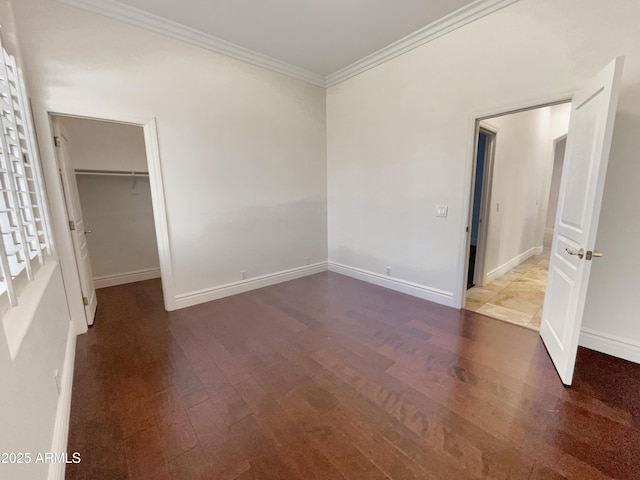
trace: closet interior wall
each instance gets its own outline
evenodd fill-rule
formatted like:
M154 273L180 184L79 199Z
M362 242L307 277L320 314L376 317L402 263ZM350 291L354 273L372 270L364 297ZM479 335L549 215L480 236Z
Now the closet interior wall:
M142 127L79 118L61 117L60 121L69 133L69 153L74 167L83 216L87 231L87 239L96 289L160 276L158 253L143 133Z

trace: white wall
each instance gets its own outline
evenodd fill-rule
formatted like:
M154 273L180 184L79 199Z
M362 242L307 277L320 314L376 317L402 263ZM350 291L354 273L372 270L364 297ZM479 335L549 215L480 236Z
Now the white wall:
M70 136L69 153L74 169L138 172L148 172L143 130L141 127L117 123L70 117L57 117L59 122L66 128Z
M468 216L473 117L566 97L617 55L627 56L598 242L607 257L594 265L585 318L585 327L640 343L640 330L635 323L634 284L640 265L634 241L640 233L640 220L625 213L640 200L636 185L640 164L635 160L640 144L640 56L638 52L640 3L633 0L618 0L615 7L597 0L523 0L327 90L328 230L331 260L380 274L390 265L394 276L442 293L442 299L461 299L464 231ZM103 118L157 118L177 291L188 292L237 279L243 266L251 276L298 265L306 255L314 261L325 257L325 141L324 92L318 88L142 30L46 0L22 0L15 5L36 98L54 111ZM435 204L449 205L449 218L435 218Z
M93 233L86 235L94 279L155 269L159 269L158 251L153 216L149 177L91 176L77 174L76 179L86 229ZM143 128L136 126L69 117L57 117L58 121L64 126L69 136L69 157L75 169L128 172L143 172L148 171ZM137 277L128 277L135 282Z
M60 269L55 259L51 259L48 265L39 271L36 281L30 283L19 298L19 306L14 308L10 315L4 315L1 324L8 319L25 322L29 327L14 358L9 354L8 339L4 328L0 327L0 378L2 382L0 389L0 452L51 452L56 412L59 399L53 375L56 368L62 375L70 322ZM32 463L28 465L0 464L0 479L29 480L46 478L48 465ZM21 62L15 39L15 30L10 12L5 2L0 2L0 23L3 28L3 40L6 48L17 57L19 65Z
M619 0L615 8L596 0L523 0L516 4L330 89L327 93L329 194L329 236L332 260L379 273L389 264L397 277L453 294L460 289L461 256L468 207L473 118L477 115L557 97L577 87L616 55L628 55L598 238L605 257L594 265L584 324L591 330L640 342L635 303L637 273L640 269L635 240L640 236L640 218L627 214L639 202L640 101L639 2ZM240 268L257 275L303 264L306 255L314 261L326 258L324 93L321 89L126 25L45 0L21 0L15 3L35 98L53 111L105 118L158 118L177 292L188 292L238 279ZM4 333L0 330L0 425L0 451L46 451L50 446L57 400L52 372L62 365L69 323L59 268L55 267L43 296L30 302L36 309L16 360L9 358ZM44 478L46 467L35 464L25 467L0 466L0 477L16 479ZM3 2L0 8L5 40L12 35L11 23ZM449 218L436 220L433 207L440 202L449 206Z
M51 111L105 119L157 119L175 289L178 295L206 289L241 280L241 270L246 270L249 278L305 265L306 256L313 262L327 261L326 210L325 93L323 89L144 30L49 0L20 0L15 7L34 98Z
M539 109L491 119L491 123L499 128L496 144L487 240L486 269L488 274L536 246L536 227L539 208L538 195L543 178L539 162L546 159L549 122L549 113L547 109Z
M551 107L551 116L549 137L555 140L567 134L570 120L571 110L571 102L561 104Z
M490 122L497 130L490 201L486 247L485 269L489 279L493 279L494 274L500 275L504 273L504 267L511 268L533 254L535 248L542 246L542 239L553 159L552 119L560 113L570 108L567 105L542 108L491 118ZM563 115L565 119L564 132L568 127L568 118Z
M544 180L540 185L540 197L536 231L536 242L538 246L542 246L544 242L547 215L550 200L556 151L554 146L557 139L567 135L569 125L571 110L571 102L550 107L549 126L548 136L546 142L548 150L544 161L545 169L545 176Z
M135 177L79 175L76 178L85 227L93 233L86 235L94 279L109 276L138 272L151 269L159 269L158 251L153 216L149 179L145 177Z
M602 261L594 264L584 322L586 328L640 342L634 291L640 259L634 252L640 230L640 217L628 215L629 206L640 203L640 192L635 186L640 170L637 154L640 149L640 62L638 19L640 15L640 1L620 0L615 6L595 0L522 0L327 90L328 160L328 218L330 260L381 274L387 265L401 279L460 298L462 286L464 228L468 219L470 170L473 147L473 117L565 97L620 54L627 56L597 246L606 253ZM448 204L449 218L435 218L435 204Z
M36 453L51 451L57 409L59 397L53 374L56 369L62 374L70 320L67 309L60 269L57 265L53 265L54 270L43 292L22 297L21 302L32 312L23 319L30 322L30 327L14 360L10 356L4 329L0 329L0 376L2 383L0 390L0 425L0 452L32 452L32 463L27 465L0 464L0 479L33 480L46 478L48 465L34 462Z

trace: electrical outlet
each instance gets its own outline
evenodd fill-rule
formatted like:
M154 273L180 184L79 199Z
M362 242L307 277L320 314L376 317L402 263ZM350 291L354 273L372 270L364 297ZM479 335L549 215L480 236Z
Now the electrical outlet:
M386 268L386 273L389 277L391 274L391 268L392 267L388 266Z
M310 257L306 257L305 259L305 263L306 265L310 265Z
M245 280L247 276L247 274L246 270L242 270L241 272L241 276L242 280Z
M55 371L54 369L54 379L57 391L60 396L61 393L61 381L59 371L57 368Z

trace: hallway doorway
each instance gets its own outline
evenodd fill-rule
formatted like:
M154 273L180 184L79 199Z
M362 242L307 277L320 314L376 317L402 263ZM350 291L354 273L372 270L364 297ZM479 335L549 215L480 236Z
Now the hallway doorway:
M465 309L539 331L545 294L554 222L558 201L559 184L570 110L570 105L567 103L534 108L484 119L478 123L469 241L469 249Z

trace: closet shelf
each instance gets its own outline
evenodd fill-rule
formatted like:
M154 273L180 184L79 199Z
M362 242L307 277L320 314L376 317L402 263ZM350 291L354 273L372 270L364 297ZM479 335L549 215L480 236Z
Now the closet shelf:
M95 170L91 170L77 169L74 171L76 175L84 175L107 176L114 176L137 177L148 177L148 172L141 172L135 171L131 172L123 171L115 171Z

